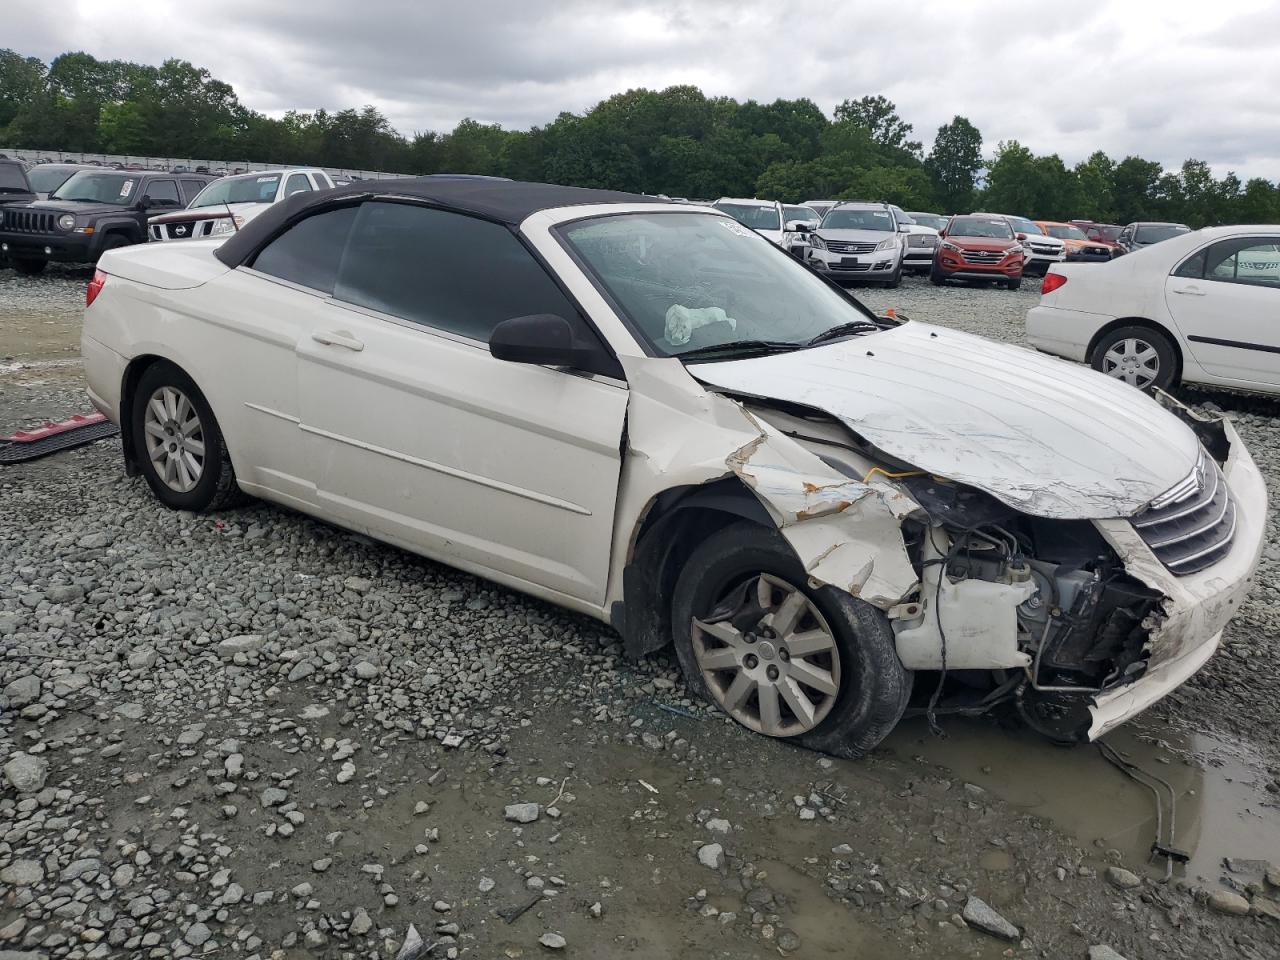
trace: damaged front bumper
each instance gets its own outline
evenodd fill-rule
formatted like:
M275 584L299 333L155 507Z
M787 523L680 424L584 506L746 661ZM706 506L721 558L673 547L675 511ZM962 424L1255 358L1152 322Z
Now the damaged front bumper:
M1165 596L1163 621L1150 632L1148 666L1138 679L1095 695L1089 708L1093 720L1087 735L1092 741L1151 706L1193 676L1216 651L1225 625L1239 608L1249 588L1264 544L1268 501L1264 481L1250 454L1228 421L1221 422L1230 451L1222 470L1235 501L1237 516L1236 529L1230 550L1221 560L1201 572L1187 576L1176 576L1158 560L1129 521L1123 519L1095 521L1096 527L1121 558L1128 573Z

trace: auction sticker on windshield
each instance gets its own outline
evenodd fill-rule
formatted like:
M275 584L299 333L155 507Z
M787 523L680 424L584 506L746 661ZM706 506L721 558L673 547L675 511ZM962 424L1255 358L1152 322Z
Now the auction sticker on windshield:
M719 222L722 227L735 235L745 237L750 235L751 231L736 221L731 219L724 219Z
M125 180L121 186L119 196L126 199L131 193L134 184L134 180Z

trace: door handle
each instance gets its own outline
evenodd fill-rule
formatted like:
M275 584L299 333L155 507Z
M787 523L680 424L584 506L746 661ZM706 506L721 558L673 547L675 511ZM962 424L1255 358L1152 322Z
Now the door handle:
M1199 296L1205 296L1205 292L1198 287L1192 285L1181 288L1174 288L1172 292L1182 295Z
M326 345L338 346L356 352L362 351L366 345L347 331L332 331L330 332L313 332L312 339L316 342Z

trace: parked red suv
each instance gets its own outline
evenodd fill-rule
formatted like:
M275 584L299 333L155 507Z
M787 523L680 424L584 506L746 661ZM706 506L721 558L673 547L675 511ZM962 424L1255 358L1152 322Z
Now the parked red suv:
M1118 239L1123 228L1119 225L1101 223L1094 221L1074 219L1069 222L1080 228L1086 235L1089 240L1106 246L1109 248L1113 257L1120 255L1124 251L1119 247Z
M934 284L941 285L949 279L1003 282L1011 291L1020 288L1024 266L1024 250L1005 217L971 214L953 216L939 235L939 241L929 277Z

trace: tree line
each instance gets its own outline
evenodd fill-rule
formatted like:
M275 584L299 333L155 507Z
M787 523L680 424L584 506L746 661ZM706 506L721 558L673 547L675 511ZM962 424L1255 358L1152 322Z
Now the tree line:
M582 114L563 112L547 125L518 130L465 118L452 131L402 134L373 106L270 117L241 105L232 87L191 63L173 59L156 66L66 52L47 63L4 48L0 53L0 144L20 148L154 156L181 155L412 173L473 173L683 197L755 196L791 202L822 198L874 199L946 213L985 209L1047 219L1087 218L1120 223L1144 219L1181 221L1195 227L1220 223L1280 223L1280 187L1261 177L1243 182L1232 172L1218 180L1205 162L1188 158L1176 172L1136 155L1116 160L1101 151L1070 167L1057 154L1039 155L1017 141L1000 141L993 154L984 157L982 133L962 115L939 127L928 152L891 101L877 94L843 101L830 118L808 98L765 103L706 96L695 86L629 90L609 97Z

